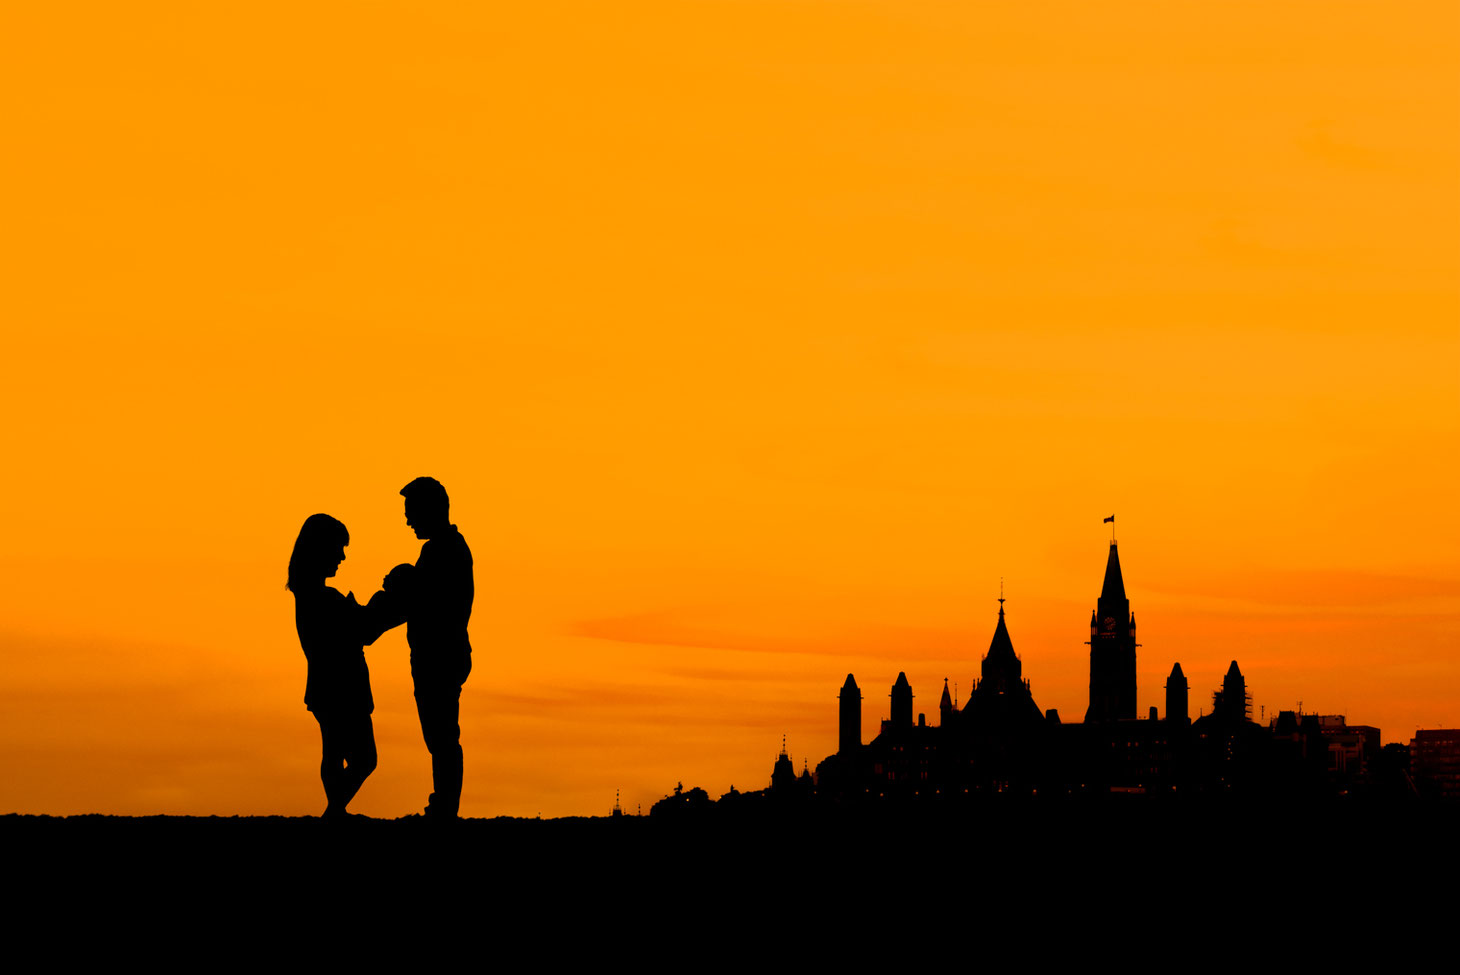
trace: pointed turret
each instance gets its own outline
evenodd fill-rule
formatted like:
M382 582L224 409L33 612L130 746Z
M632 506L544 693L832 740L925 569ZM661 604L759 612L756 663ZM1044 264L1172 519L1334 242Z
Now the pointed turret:
M1231 720L1250 720L1250 702L1246 690L1245 680L1239 669L1237 662L1233 659L1223 680L1222 697L1224 716Z
M951 722L951 717L955 712L955 707L949 689L949 683L947 678L945 678L945 684L940 701L939 709L940 713L940 726L945 727L949 726Z
M1022 676L1022 664L1014 650L1005 619L1004 607L1000 605L996 628L987 653L982 662L981 677L985 682L991 678L1002 679L1009 683L1018 683Z
M1001 597L997 623L988 651L982 661L980 678L971 692L958 720L961 725L967 718L985 727L1024 724L1034 721L1043 721L1043 715L1033 701L1029 683L1022 678L1022 663L1012 645Z
M781 751L773 767L770 789L772 795L784 795L794 788L796 780L796 774L787 750L784 735Z
M1235 660L1230 665L1223 680L1222 689L1213 693L1213 703L1212 718L1225 724L1238 724L1250 720L1250 698L1246 690L1245 681Z
M861 724L862 696L852 674L849 673L841 690L839 698L839 754L851 755L861 747Z
M900 672L896 682L891 689L891 723L893 727L899 728L910 727L913 722L913 695L911 687L904 672Z
M1178 661L1173 667L1165 687L1166 693L1166 721L1176 727L1183 727L1189 724L1189 699L1188 694L1189 686Z

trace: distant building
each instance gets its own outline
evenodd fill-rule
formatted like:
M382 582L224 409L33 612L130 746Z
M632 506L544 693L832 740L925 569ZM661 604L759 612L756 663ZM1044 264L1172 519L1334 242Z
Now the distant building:
M782 748L774 764L768 794L773 798L783 799L801 796L801 790L798 786L798 779L783 738Z
M1274 744L1286 758L1302 766L1304 774L1310 781L1321 776L1335 792L1346 793L1365 788L1374 780L1380 753L1380 728L1364 725L1348 725L1344 715L1297 714L1293 711L1280 711L1268 724Z
M1409 745L1410 771L1417 789L1424 795L1450 800L1460 799L1460 729L1418 730Z
M1344 715L1318 715L1319 727L1327 752L1327 771L1330 778L1344 792L1368 785L1376 766L1381 746L1380 728L1364 725L1348 725Z
M651 818L660 819L671 819L695 814L711 807L712 801L702 788L692 788L686 792L681 784L677 784L672 794L663 798L652 805L650 811Z

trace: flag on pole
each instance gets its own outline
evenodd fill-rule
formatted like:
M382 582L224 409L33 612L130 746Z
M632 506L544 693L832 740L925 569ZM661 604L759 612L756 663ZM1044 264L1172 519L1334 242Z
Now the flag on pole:
M1112 513L1112 515L1103 519L1103 523L1114 523L1115 517Z

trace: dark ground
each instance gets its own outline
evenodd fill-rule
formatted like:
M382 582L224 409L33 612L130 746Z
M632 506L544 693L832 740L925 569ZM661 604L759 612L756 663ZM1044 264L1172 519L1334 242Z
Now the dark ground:
M718 955L749 961L760 951L866 963L907 953L968 960L976 949L1008 961L1078 962L1099 957L1120 967L1247 967L1257 962L1306 964L1325 956L1352 966L1402 950L1408 959L1429 937L1460 938L1460 808L1410 803L1378 806L1352 803L1270 806L1107 801L1085 805L992 804L939 810L881 808L667 822L656 819L465 820L445 829L417 819L328 822L313 818L0 817L8 889L20 897L8 916L18 931L88 950L99 938L164 955L197 938L248 955L285 933L311 944L327 930L353 951L444 944L500 938L580 960L657 957L665 963L707 964Z

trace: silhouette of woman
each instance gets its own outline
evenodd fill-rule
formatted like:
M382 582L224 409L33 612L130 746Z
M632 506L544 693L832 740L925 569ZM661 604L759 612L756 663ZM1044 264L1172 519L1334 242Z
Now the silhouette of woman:
M346 806L378 764L372 724L373 701L363 647L373 643L383 632L404 620L394 609L395 598L380 591L364 607L359 605L353 593L344 595L326 583L344 559L349 536L345 525L327 514L315 514L306 519L295 542L289 563L287 587L295 597L297 633L309 666L304 702L320 725L323 752L320 772L327 800L324 818L346 818Z

